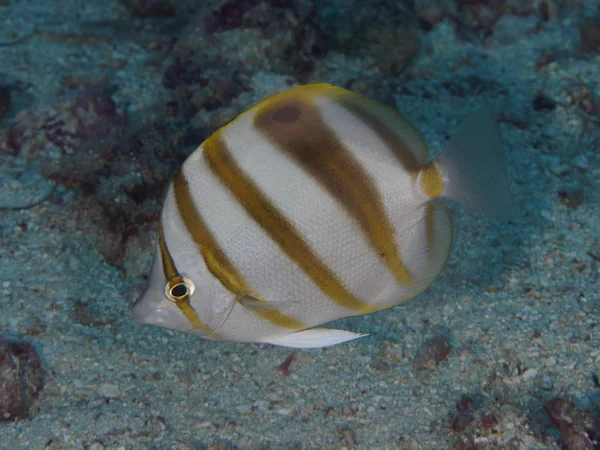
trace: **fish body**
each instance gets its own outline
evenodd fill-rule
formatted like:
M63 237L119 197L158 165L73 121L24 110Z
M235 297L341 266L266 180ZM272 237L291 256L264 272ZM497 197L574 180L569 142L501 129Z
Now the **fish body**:
M208 339L242 342L262 342L304 348L332 345L362 336L352 332L317 327L324 323L350 316L371 313L397 305L418 295L436 279L447 261L452 242L452 225L448 210L441 199L445 197L508 218L514 210L504 170L501 137L491 112L485 109L469 119L438 158L429 162L427 144L423 136L399 113L364 96L324 83L293 88L262 101L214 133L188 157L169 187L160 219L156 252L148 289L133 311L137 321L191 333Z

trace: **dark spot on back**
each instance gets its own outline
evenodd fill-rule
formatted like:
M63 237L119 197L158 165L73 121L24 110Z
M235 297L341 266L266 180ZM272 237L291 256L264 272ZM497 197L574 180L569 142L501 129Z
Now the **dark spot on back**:
M301 112L299 108L295 106L286 106L281 108L280 108L274 112L272 116L273 120L278 122L285 123L292 123L298 120L301 114Z

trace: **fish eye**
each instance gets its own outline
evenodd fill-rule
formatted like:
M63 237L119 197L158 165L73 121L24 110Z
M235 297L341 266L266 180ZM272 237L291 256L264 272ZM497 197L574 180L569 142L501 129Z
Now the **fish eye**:
M195 288L193 282L186 277L178 276L168 281L165 287L165 294L168 300L177 303L183 302L188 300L193 293Z
M173 288L172 287L170 293L172 297L182 297L188 294L188 290L187 286L183 283L175 285Z

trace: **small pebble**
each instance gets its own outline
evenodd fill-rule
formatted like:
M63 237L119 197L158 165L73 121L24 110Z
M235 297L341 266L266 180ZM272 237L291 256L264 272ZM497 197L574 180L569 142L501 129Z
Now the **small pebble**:
M120 396L121 394L118 385L107 383L103 383L105 384L100 385L98 391L101 396L108 398L116 398Z
M350 403L352 404L343 404L341 410L343 415L354 415L358 413L360 409L360 408L359 404L355 403Z
M547 390L552 390L553 386L553 384L552 380L550 376L546 374L544 374L542 378L542 382L541 385L542 389Z
M553 162L549 164L549 168L550 172L557 176L562 176L568 173L569 172L569 168L566 164L562 164Z
M432 370L441 362L448 358L451 348L451 346L448 340L442 336L437 336L426 341L421 347L415 356L413 363L413 368L417 373L420 379L427 375Z
M252 409L252 404L242 404L235 407L236 411L241 414L245 414L251 411Z
M579 155L573 159L573 165L583 170L587 170L589 166L588 161L585 155Z
M531 368L529 369L528 369L523 373L521 377L525 380L530 380L534 378L538 375L538 371L536 369L532 368Z
M79 258L73 255L69 255L67 260L67 264L70 270L72 271L76 271L81 270L82 266L83 267Z

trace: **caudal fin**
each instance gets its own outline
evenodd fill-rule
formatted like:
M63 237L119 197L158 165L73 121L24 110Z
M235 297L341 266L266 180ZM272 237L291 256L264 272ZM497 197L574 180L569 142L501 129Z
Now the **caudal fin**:
M468 118L461 126L456 134L451 139L441 154L435 161L435 165L442 174L445 182L442 196L460 203L498 217L506 219L515 218L516 210L509 187L504 160L504 152L501 134L492 110L486 107L480 110Z

